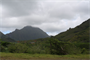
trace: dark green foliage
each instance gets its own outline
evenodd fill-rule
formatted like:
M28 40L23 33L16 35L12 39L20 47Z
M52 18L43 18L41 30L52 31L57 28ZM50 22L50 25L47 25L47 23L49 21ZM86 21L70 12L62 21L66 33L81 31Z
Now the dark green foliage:
M84 47L81 52L82 54L86 52L86 49Z
M82 53L86 54L90 54L90 43L74 43L75 45L81 49L81 53L84 54Z
M21 41L22 44L24 44L30 48L30 49L29 53L34 54L36 53L41 54L49 54L50 52L48 48L49 44L47 43L48 39L49 38L41 38L43 39L31 40L25 41Z
M77 54L81 53L79 48L74 45L75 44L70 43L62 42L56 39L50 39L50 48L49 46L51 54L66 55L67 54Z
M66 51L64 50L62 46L64 45L64 43L59 41L56 39L50 39L50 48L51 54L59 54L60 55L61 54L62 55L66 54Z
M2 42L0 38L0 45L2 45Z
M89 37L90 33L89 30L90 32L90 26L89 25L90 19L88 19L88 20L84 22L80 25L74 28L71 28L66 31L59 34L54 37L55 38L61 41L68 42L84 42L85 43L90 42L89 39L90 35Z
M89 44L83 43L78 43L64 42L58 40L53 38L48 38L45 40L42 39L38 40L34 40L30 41L32 40L26 42L22 41L24 42L16 43L10 43L6 49L3 45L2 48L3 51L8 51L14 53L24 53L37 54L55 54L60 55L73 54L84 54L89 53L89 49L88 51L89 47L88 49ZM35 43L30 43L33 42Z
M86 49L90 49L90 43L74 43L76 46L82 49L85 48Z
M19 43L12 43L14 44L10 44L8 47L9 52L16 53L28 53L29 51L29 47L26 46L26 45Z
M44 51L40 45L37 45L35 46L30 47L30 49L29 53L32 54L45 54L45 49Z
M11 43L9 42L2 41L0 42L2 46L6 47Z
M0 38L0 44L4 46L8 45L9 43L10 45L10 42L2 41Z
M4 50L3 46L2 45L1 38L0 40L0 52Z
M1 41L1 38L0 41L0 52L4 52L8 49L5 47L9 44L6 44L9 42L5 42Z
M38 54L47 54L50 53L48 48L47 48L48 44L46 43L46 40L40 39L40 40L32 40L32 41L28 41L27 43L31 49L30 49L30 53L35 54L35 53L38 53ZM34 42L34 43L30 43L30 42ZM29 43L29 44L28 43Z
M5 47L4 46L0 46L0 52L1 52L5 51Z

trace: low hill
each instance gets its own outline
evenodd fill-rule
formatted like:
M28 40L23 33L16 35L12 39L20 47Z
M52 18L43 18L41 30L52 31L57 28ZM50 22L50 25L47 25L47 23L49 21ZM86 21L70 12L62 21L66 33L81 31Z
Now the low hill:
M49 37L46 33L39 28L35 27L27 26L19 30L17 29L14 31L8 34L6 34L7 36L17 41L21 41L32 40L36 39Z
M8 37L1 32L0 33L0 37L1 41L11 42L15 42L16 41Z
M89 40L90 30L90 26L89 25L90 19L87 20L78 26L77 26L74 28L69 28L67 31L60 33L53 38L55 38L59 39L59 40L67 42L67 41L72 42L90 42Z

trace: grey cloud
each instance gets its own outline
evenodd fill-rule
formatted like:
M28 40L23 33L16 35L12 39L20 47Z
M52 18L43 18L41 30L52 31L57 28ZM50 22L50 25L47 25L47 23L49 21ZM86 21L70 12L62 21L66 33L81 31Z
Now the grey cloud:
M19 16L28 15L34 11L37 7L37 0L2 0L2 5L6 7L7 7L8 12L7 15L8 16Z
M41 24L45 22L48 21L46 19L48 18L45 16L32 14L32 15L20 17L19 20L19 22L22 21L21 23L25 24L26 25L36 25ZM45 21L45 20L46 20L47 21Z
M60 22L58 19L58 22L54 22L50 23L51 22L40 24L42 25L33 25L39 27L45 31L46 32L50 32L51 35L51 32L54 33L58 32L56 33L60 32L58 33L65 31L70 28L73 28L80 24L84 21L86 21L82 19L70 20L62 20L64 19L60 20Z
M88 2L82 2L82 3L75 7L75 11L79 13L89 14L90 12L89 13L90 9L90 3Z
M47 32L56 32L56 31L59 32L63 30L66 28L66 26L63 26L63 22L59 22L57 23L57 22L52 22L51 24L50 22L47 23L47 22L46 23L43 23L39 25L34 25L34 26L40 27L43 30ZM59 24L58 24L59 23ZM61 24L62 23L62 24Z
M56 7L49 11L51 17L54 17L62 19L66 19L71 20L75 18L79 15L85 15L83 16L88 15L89 15L90 12L88 11L90 11L89 2L68 2L66 3L66 2L62 4L64 5L59 6L61 5L57 5L58 7L56 9Z
M73 3L69 2L59 2L58 4L58 1L56 5L56 2L54 6L52 3L51 7L52 8L48 10L50 11L48 11L50 15L50 17L53 17L61 19L72 19L74 15L73 8L74 7L70 5Z

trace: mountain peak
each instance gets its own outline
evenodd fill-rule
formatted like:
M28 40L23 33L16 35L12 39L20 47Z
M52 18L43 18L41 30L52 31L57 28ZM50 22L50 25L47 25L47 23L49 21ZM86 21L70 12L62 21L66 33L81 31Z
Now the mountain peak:
M37 27L30 26L26 26L23 28L21 29L26 29L35 28L39 28Z
M13 39L17 41L28 40L32 40L36 39L49 37L48 34L47 34L42 30L40 28L29 26L25 26L25 27L19 30L17 29L11 33L10 33L6 35Z

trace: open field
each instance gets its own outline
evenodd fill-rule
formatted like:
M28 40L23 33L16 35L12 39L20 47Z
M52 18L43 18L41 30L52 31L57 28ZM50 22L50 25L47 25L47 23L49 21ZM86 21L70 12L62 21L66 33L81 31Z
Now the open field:
M82 54L78 55L57 55L43 54L33 54L19 53L6 53L2 52L4 53L0 52L0 60L89 60L90 58L90 54L86 54L80 55Z

